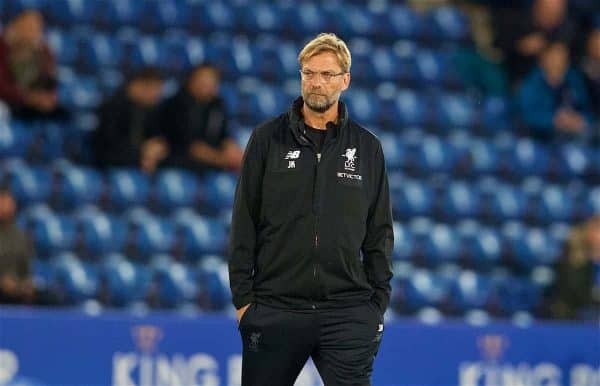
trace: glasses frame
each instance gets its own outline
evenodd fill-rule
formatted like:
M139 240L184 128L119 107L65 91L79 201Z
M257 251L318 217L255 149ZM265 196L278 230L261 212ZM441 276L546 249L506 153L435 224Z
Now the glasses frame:
M313 80L316 75L318 74L319 76L318 80L322 80L325 83L330 83L333 78L346 74L348 72L331 73L327 71L325 72L314 72L310 71L308 74L302 69L299 70L302 80L309 80L307 81Z

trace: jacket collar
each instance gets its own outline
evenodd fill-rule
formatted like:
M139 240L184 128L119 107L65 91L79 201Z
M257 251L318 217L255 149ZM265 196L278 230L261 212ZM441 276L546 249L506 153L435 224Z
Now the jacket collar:
M311 145L305 134L305 125L302 114L303 101L303 97L298 97L292 104L291 108L288 113L290 128L294 136L299 143L306 145ZM348 123L348 115L346 105L341 101L338 102L338 125L331 122L327 122L327 131L325 141L326 143L333 138L337 138L338 133L346 127Z

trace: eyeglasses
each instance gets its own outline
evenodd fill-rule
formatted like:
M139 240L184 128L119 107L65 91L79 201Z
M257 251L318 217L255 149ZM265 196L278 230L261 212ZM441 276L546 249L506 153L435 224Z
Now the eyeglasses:
M329 83L333 78L345 74L345 72L336 73L328 72L329 71L323 72L315 72L307 70L300 70L300 73L303 80L313 80L317 74L320 75L320 79L322 79L325 83Z

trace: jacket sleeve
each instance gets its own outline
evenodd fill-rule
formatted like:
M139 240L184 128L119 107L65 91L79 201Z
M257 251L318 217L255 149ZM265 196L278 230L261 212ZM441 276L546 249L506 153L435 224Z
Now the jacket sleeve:
M391 258L394 243L393 224L388 181L383 151L380 143L376 153L374 173L376 175L374 193L368 212L366 235L362 245L363 261L367 279L375 291L373 299L383 314L389 303L391 292L390 282L392 277Z
M245 150L242 168L237 184L232 215L232 221L229 245L229 263L228 261L230 283L233 304L238 309L253 301L252 287L253 283L253 273L255 258L256 237L259 219L262 183L265 162L264 157L265 153L259 141L255 130L251 136Z

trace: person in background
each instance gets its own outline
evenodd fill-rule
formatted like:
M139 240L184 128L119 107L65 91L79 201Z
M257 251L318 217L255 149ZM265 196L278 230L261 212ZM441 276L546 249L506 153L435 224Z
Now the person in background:
M23 119L35 119L46 118L65 119L67 115L66 111L58 104L56 72L54 57L46 43L43 36L44 23L42 15L36 10L26 10L19 14L7 24L0 38L0 97L11 109L13 115Z
M133 75L122 88L103 102L99 110L99 125L95 133L94 144L97 162L103 167L114 166L122 166L139 167L146 172L150 173L154 172L161 162L168 154L168 147L166 141L161 137L155 123L158 118L158 107L162 93L163 81L161 73L153 68L146 68Z
M227 115L224 101L219 95L220 71L211 64L203 64L194 68L190 73L183 87L172 97L165 101L161 109L161 118L160 123L161 129L171 149L170 156L166 163L172 166L185 167L201 173L211 169L219 169L239 172L241 167L243 152L241 148L229 135L227 124Z
M518 83L536 64L537 59L549 42L559 40L565 41L571 47L577 30L575 24L568 18L568 0L534 0L529 11L511 8L501 8L496 11L493 19L495 24L496 38L496 45L503 50L505 57L504 61L512 83Z
M600 26L590 32L587 40L586 53L582 61L581 66L587 85L591 101L591 104L598 120L600 118Z
M566 255L558 262L554 297L555 301L552 306L552 313L555 318L564 319L577 319L598 320L600 307L600 213L581 225L574 228L568 240Z
M592 121L587 91L581 74L570 66L569 51L565 43L561 42L552 42L541 52L539 59L539 64L523 81L516 94L516 103L523 122L532 135L548 139L554 137L557 132L577 136L585 136L589 130Z
M29 304L33 303L35 296L34 288L30 274L30 260L35 255L33 244L28 238L17 226L15 222L16 207L16 203L10 191L5 187L0 187L0 304Z

